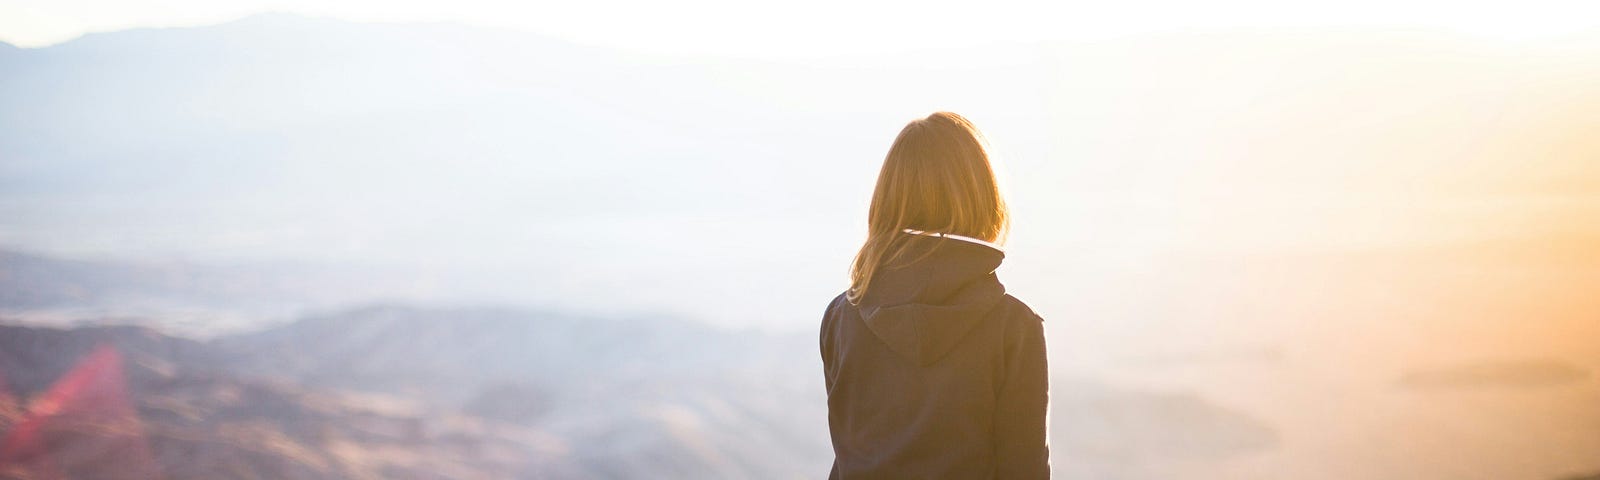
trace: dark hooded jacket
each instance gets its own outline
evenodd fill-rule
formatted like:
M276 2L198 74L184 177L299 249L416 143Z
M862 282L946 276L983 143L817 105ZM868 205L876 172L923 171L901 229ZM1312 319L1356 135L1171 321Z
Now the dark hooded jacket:
M1045 348L1041 317L1006 292L994 273L1005 255L997 249L955 238L914 237L907 258L921 259L904 267L878 271L858 306L839 296L830 304L822 322L820 341L828 398L830 428L835 457L830 479L884 478L1029 479L1049 477L1046 419L1048 392Z

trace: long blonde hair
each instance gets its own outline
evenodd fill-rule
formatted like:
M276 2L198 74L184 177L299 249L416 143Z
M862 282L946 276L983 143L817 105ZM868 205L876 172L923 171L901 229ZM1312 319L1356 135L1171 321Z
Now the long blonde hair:
M988 154L987 142L980 131L966 118L952 112L937 112L907 124L895 140L883 163L869 209L867 239L855 258L850 271L851 286L845 297L852 303L858 303L866 293L876 272L915 262L904 258L912 239L922 237L905 233L905 229L965 236L994 243L1003 243L1009 231L1009 213Z

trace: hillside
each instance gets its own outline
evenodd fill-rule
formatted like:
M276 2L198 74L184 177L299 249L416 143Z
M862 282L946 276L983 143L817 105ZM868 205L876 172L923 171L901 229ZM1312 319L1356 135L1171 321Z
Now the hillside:
M425 413L405 404L238 377L218 368L227 361L201 343L164 336L144 328L118 327L61 330L0 326L0 370L23 397L46 388L59 376L91 367L96 345L114 345L121 371L92 372L98 384L116 383L118 374L127 374L127 398L89 397L58 399L58 410L33 425L47 465L57 465L71 478L147 478L152 474L174 479L237 478L343 479L347 478L509 478L536 473L538 478L584 478L572 463L561 458L561 443L535 430L497 427L456 415ZM6 397L0 424L9 455L17 453L30 410L39 413L38 398L30 408ZM126 401L136 409L134 433L88 427L111 405ZM110 458L103 447L120 441L148 449L148 456L124 453ZM29 478L39 470L15 470L21 462L14 458L5 463L6 478ZM130 466L153 462L158 467L128 470ZM97 392L98 385L89 383L87 392ZM73 409L75 402L93 405Z
M672 478L803 478L802 466L816 466L820 436L793 433L811 422L780 414L779 405L759 398L783 398L782 382L754 382L734 368L689 372L649 369L662 355L699 351L682 343L675 351L630 355L632 368L573 371L549 360L547 348L569 343L561 358L598 365L619 360L617 354L590 350L562 318L543 323L540 315L500 313L519 325L474 322L483 312L415 310L389 306L301 322L279 333L224 338L208 343L168 337L143 327L86 327L68 330L0 325L0 371L22 398L37 397L102 343L122 351L131 401L143 426L143 438L169 478L214 478L249 471L270 478L617 478L635 478L644 471ZM69 459L96 437L71 428L47 433L52 456ZM351 365L347 356L326 356L315 350L319 339L333 341L322 346L354 347L362 357L407 361ZM788 424L768 437L736 434L746 426ZM271 342L287 333L309 349L285 352ZM453 342L436 334L469 329L485 336ZM300 361L255 376L260 367L288 357ZM308 332L306 323L345 330L345 336ZM701 352L697 355L724 363L745 356ZM411 321L389 324L369 322L374 313ZM546 415L507 416L507 404L517 412L535 408ZM99 462L89 457L71 468L93 469ZM71 424L72 415L57 415L53 424ZM0 431L20 434L12 422ZM378 336L348 335L363 329ZM431 374L405 370L421 365ZM500 338L499 346L477 340ZM544 342L516 344L538 337Z
M226 336L202 342L163 335L149 328L88 326L70 329L0 325L0 372L13 392L0 435L18 435L20 422L100 345L113 345L127 376L126 398L142 433L98 433L70 428L46 428L47 455L71 469L94 470L104 463L75 453L111 440L140 441L169 478L213 478L250 470L270 478L811 478L824 472L831 457L812 337L729 332L683 323L608 319L500 309L446 309L376 306L313 317L259 332ZM1145 478L1151 465L1213 461L1273 447L1278 440L1271 427L1193 395L1115 388L1089 381L1062 380L1052 408L1056 455L1061 474ZM51 417L49 425L73 425L70 413Z

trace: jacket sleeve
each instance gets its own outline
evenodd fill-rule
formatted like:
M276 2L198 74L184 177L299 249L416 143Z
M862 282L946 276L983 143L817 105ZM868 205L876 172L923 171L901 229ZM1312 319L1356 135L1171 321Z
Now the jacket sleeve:
M833 357L832 332L834 328L832 324L836 314L837 298L824 313L819 331L819 348L822 362L826 392L831 392L834 382L833 370L831 365Z
M997 400L997 410L995 419L997 479L1042 479L1050 476L1047 434L1048 392L1048 371L1042 319L1031 313L1007 333L1004 354L1004 375Z

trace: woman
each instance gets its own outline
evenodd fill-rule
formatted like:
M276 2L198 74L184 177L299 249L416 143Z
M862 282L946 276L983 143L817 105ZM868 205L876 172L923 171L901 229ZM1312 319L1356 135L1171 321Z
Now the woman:
M853 262L850 288L831 302L822 323L820 340L828 398L830 431L836 456L830 478L928 478L985 479L1048 478L1049 472L1046 424L1048 393L1045 346L1041 318L1005 291L994 272L1005 255L995 244L1003 241L1009 228L1008 213L980 133L968 120L954 113L939 112L906 125L885 158L869 209L868 238Z

